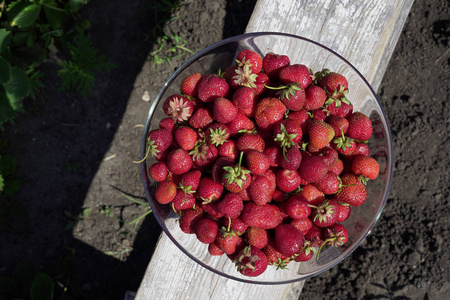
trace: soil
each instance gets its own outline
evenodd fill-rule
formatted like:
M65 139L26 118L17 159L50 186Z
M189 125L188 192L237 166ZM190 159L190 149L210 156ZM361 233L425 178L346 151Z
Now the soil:
M127 290L137 291L161 230L151 213L136 225L130 222L147 212L147 206L131 200L146 201L138 168L132 161L138 158L142 129L150 104L145 98L153 99L169 76L189 55L155 67L147 56L157 48L157 41L149 34L155 26L153 2L143 0L127 1L111 0L107 1L91 1L82 9L82 16L92 22L90 33L97 49L118 66L112 70L97 74L95 91L86 100L75 93L58 90L60 79L56 76L57 62L64 57L62 53L50 58L41 68L46 75L42 80L46 86L37 99L25 101L26 112L3 133L8 141L8 151L19 159L15 176L23 182L20 191L8 200L11 215L0 233L0 276L11 276L16 263L23 258L30 258L41 271L50 275L75 299L122 299ZM449 8L446 0L415 0L378 93L391 127L395 154L394 178L388 202L379 221L369 236L355 252L336 267L306 282L300 299L450 299L449 240L449 176L450 158L447 149L450 128L449 89ZM243 33L256 1L231 0L203 1L188 0L174 15L179 17L163 26L166 33L172 31L187 40L186 46L194 52L224 38Z

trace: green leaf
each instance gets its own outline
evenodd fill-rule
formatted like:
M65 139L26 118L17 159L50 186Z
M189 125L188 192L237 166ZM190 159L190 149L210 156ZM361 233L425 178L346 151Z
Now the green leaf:
M19 112L24 111L20 100L29 95L30 90L30 82L26 73L26 72L18 68L13 67L9 70L11 70L11 78L5 86L6 96L8 100L10 105L14 110Z
M0 129L2 128L2 124L6 122L12 122L16 116L16 112L12 109L6 96L6 93L3 87L4 86L0 86Z
M11 41L12 37L12 33L4 28L3 28L1 29L0 30L0 53L4 52L8 47Z
M53 295L54 285L53 281L49 276L44 273L38 273L34 279L31 288L31 299L34 300L51 300L53 299Z
M59 29L63 28L64 24L66 24L69 20L69 15L64 10L54 7L45 5L44 8L44 13L50 24L53 29Z
M10 66L7 60L2 57L0 57L0 84L4 84L8 82L10 79Z
M2 192L4 188L4 180L2 175L0 172L0 192ZM3 298L0 297L2 300ZM0 295L1 297L1 293Z
M13 276L18 287L22 294L21 296L25 298L29 295L29 292L33 281L38 272L35 264L31 260L27 259L23 259L18 262L15 268Z
M26 29L32 27L35 23L39 16L41 8L38 4L31 3L18 2L15 6L11 5L9 13L10 25L13 26L17 26L21 29Z
M87 3L87 0L69 0L69 4L70 8L74 11L78 11L83 5Z
M7 176L13 174L16 168L17 164L16 158L10 155L3 155L5 156L0 156L0 173L5 176Z

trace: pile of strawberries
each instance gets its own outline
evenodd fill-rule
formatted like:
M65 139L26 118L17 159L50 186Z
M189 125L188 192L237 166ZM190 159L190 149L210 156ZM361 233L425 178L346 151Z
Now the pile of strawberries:
M262 57L253 50L245 49L238 54L235 64L219 74L191 74L183 79L179 93L166 98L162 108L168 117L161 120L158 128L148 133L148 154L157 159L148 169L149 176L158 183L154 197L159 203L170 205L179 216L179 224L182 231L188 234L195 234L199 241L207 245L210 255L227 255L236 265L238 271L247 276L257 276L264 272L269 264L283 269L292 261L308 261L315 255L317 259L323 244L339 247L348 240L347 230L341 223L349 217L352 208L361 205L366 201L366 181L376 179L380 170L377 161L370 157L367 142L372 134L372 124L367 116L359 112L353 112L353 106L347 98L348 82L343 75L325 70L314 73L303 64L291 64L288 56L269 53Z

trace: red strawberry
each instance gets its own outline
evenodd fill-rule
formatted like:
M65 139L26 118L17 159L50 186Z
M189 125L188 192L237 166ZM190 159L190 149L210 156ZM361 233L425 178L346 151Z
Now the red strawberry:
M333 72L329 72L320 80L319 85L321 87L326 91L330 98L335 99L343 99L348 90L348 82L346 78L342 75L338 73Z
M357 157L355 156L360 155L369 156L370 154L370 150L367 144L363 142L357 142L354 151L352 152L352 156Z
M206 137L213 145L217 147L225 143L229 139L230 135L230 129L225 124L219 123L213 123L206 129L205 134Z
M259 205L253 202L249 202L244 205L244 208L241 214L240 219L249 227L256 227L264 229L272 229L282 222L280 211L276 205L268 204L263 205Z
M241 197L243 201L250 201L251 199L250 192L249 194L249 190L248 188L243 190L238 193Z
M195 198L192 193L187 192L181 189L177 189L177 191L176 195L172 201L172 208L176 211L181 211L194 208L195 202Z
M340 135L342 136L335 138L331 144L332 147L337 151L342 154L346 156L353 154L353 153L356 148L356 142L352 139L351 138L344 135Z
M206 176L201 178L197 189L197 193L198 197L202 200L204 204L214 202L221 198L223 191L223 187L221 183L214 182L212 178Z
M163 161L152 164L149 168L148 173L151 178L157 182L161 182L161 181L165 180L168 174L168 170L166 165Z
M325 194L328 195L335 194L333 193L337 192L340 186L340 182L337 175L331 172L328 172L323 179L315 183L314 182L315 188L316 187Z
M197 97L198 89L198 85L201 78L201 74L199 73L193 73L182 80L180 89L182 93L183 93L188 96L193 97Z
M317 205L321 203L325 200L325 196L323 192L319 190L312 184L307 184L303 186L302 185L302 190L301 190L299 195L303 196L309 204L313 205Z
M237 218L240 214L244 206L242 199L238 194L232 193L227 193L217 205L217 208L220 213L226 218L231 218L233 219Z
M265 143L263 138L257 133L245 133L245 134L238 138L237 141L237 146L240 152L248 153L251 150L255 150L259 152L264 152L265 147Z
M288 170L297 170L301 164L302 156L298 146L292 146L285 152L284 156L280 157L279 163L280 167L281 167Z
M353 110L353 105L350 103L341 102L339 106L335 100L331 104L327 103L328 99L325 103L325 108L323 111L328 115L340 116L341 117L347 118L352 114Z
M167 98L163 104L163 109L166 115L170 117L175 121L179 122L186 121L191 117L194 109L193 105L189 99L183 96L179 95L172 95Z
M176 195L177 191L176 184L173 182L168 180L164 180L164 181L158 183L155 193L155 199L161 204L165 204L169 203L173 200Z
M233 219L229 218L224 218L223 221L223 226L227 228L229 228L229 230L233 230L235 232L239 235L241 235L245 233L248 227L238 218Z
M210 110L206 108L198 108L189 120L189 125L194 128L196 129L200 129L204 130L214 122L212 114Z
M276 176L272 170L270 169L269 169L263 174L262 175L268 178L270 182L270 189L272 193L274 192L277 186L276 185Z
M322 149L318 155L320 157L321 157L325 164L327 165L328 169L329 170L333 169L335 166L339 158L338 153L336 150L330 147L328 147L323 149Z
M159 127L162 128L169 130L172 133L174 133L175 129L176 129L175 122L173 119L168 117L169 118L165 118L161 119L160 124L159 122Z
M351 207L350 205L338 203L337 205L339 208L339 214L337 219L336 222L343 222L346 220L347 220L351 213Z
M348 120L343 117L336 116L332 115L328 120L328 124L332 126L334 130L335 134L335 137L339 137L346 133L348 128L349 124Z
M169 130L162 128L158 129L155 129L149 132L147 138L148 147L147 149L147 153L144 158L145 159L148 155L149 154L153 156L157 157L165 152L172 144L173 138L172 134Z
M268 157L263 153L256 150L249 150L246 154L246 164L248 169L252 174L256 175L260 175L267 171L268 170L270 166L270 162Z
M190 209L183 211L179 220L180 227L183 232L189 234L194 234L195 232L195 226L196 222L202 218L203 211L199 208L195 208L197 209Z
M277 247L282 254L288 257L291 257L300 252L304 244L304 237L302 233L298 229L293 226L289 224L279 224L275 229L275 239Z
M242 159L243 155L242 151L237 165L231 166L227 166L223 168L224 172L222 178L222 183L227 190L234 193L238 193L241 191L246 189L250 185L251 179L250 171L249 171L244 167L241 166Z
M332 126L322 121L318 120L311 120L308 126L309 139L309 143L315 148L320 150L325 147L333 140L334 136L334 130Z
M305 240L309 241L312 247L319 247L324 243L323 240L323 233L321 228L316 226L317 225L313 225L310 230L306 233L305 238Z
M342 160L338 159L338 161L337 161L335 166L330 171L335 174L338 175L340 175L342 173L344 166Z
M195 130L194 130L190 127L185 126L181 126L176 129L174 135L175 140L179 146L183 149L188 151L193 149L197 140L197 134Z
M331 226L327 228L325 228L323 234L323 238L325 242L326 243L334 247L338 247L343 245L344 244L348 241L348 232L344 225L337 223L336 223Z
M295 170L280 169L276 174L276 179L277 187L282 191L288 193L292 192L297 189L300 184L301 180L299 173Z
M213 164L217 158L218 156L218 151L216 147L212 144L208 143L201 143L199 144L197 143L193 150L190 151L189 154L192 155L193 162L195 167L198 168L204 168Z
M212 168L212 172L211 176L214 181L218 183L222 183L222 178L224 171L223 167L230 166L234 166L235 164L234 160L229 157L219 157L214 163Z
M266 90L266 86L269 86L270 84L270 80L266 73L258 73L255 82L255 87L253 87L253 91L254 90L256 95L262 95Z
M350 138L361 141L365 141L369 140L371 136L373 131L372 124L370 120L367 116L360 112L355 112L348 118L349 126L346 133Z
M311 156L302 158L301 164L298 171L301 178L307 181L312 183L317 182L323 179L328 171L328 167L320 157L316 156Z
M276 243L274 238L270 238L267 245L263 250L264 254L267 256L269 266L270 265L274 265L277 269L286 269L290 261L289 257L287 257L281 253L277 247Z
M214 242L208 245L208 253L213 256L220 256L224 254L224 250L223 252L222 250L216 242Z
M223 143L224 144L219 145L217 149L219 154L219 156L229 158L234 161L237 157L239 153L239 151L237 147L237 144L235 140L228 140Z
M298 111L302 109L304 105L305 99L305 91L297 84L290 84L285 86L271 87L266 87L270 89L279 90L276 95L283 103L286 107L288 109L292 111Z
M242 66L247 65L251 68L251 72L255 74L259 73L261 71L263 62L263 58L255 51L250 49L245 49L238 53L236 60L238 61L238 66Z
M176 175L180 175L185 173L189 171L192 167L193 166L193 162L191 157L187 151L181 148L177 148L179 149L172 150L167 156L166 163L168 170Z
M215 242L224 253L228 255L233 254L236 250L236 246L239 240L239 238L237 234L236 233L232 231L228 231L227 228L223 227L224 228L220 229L216 238Z
M227 124L228 128L229 126L231 136L235 136L239 133L245 131L252 131L255 127L255 125L253 121L248 117L244 114L239 112L235 119L228 123Z
M280 158L282 157L282 150L277 146L269 146L271 147L266 147L263 153L269 158L269 162L271 167L278 167L279 165Z
M252 88L246 87L239 87L234 93L232 97L232 101L234 105L238 108L239 112L243 113L251 118L254 114L256 109L257 97L256 93L255 92Z
M287 116L287 119L290 119L296 121L300 126L302 130L302 132L305 136L307 133L307 128L310 118L309 114L308 113L305 109L302 109L298 111L290 111Z
M304 108L309 111L315 110L321 108L324 104L327 99L327 95L324 89L316 85L310 85L305 91L305 97Z
M280 145L283 150L283 155L287 149L295 144L299 143L303 136L303 132L301 126L297 121L290 119L284 119L277 123L273 129L274 141L279 145Z
M263 130L272 130L276 123L283 119L284 115L286 111L286 106L279 99L272 97L266 97L260 101L257 105L255 113L255 120L257 125Z
M229 122L235 119L238 113L238 108L229 100L225 98L217 98L214 100L213 107L213 119L220 123L224 124Z
M256 87L255 81L256 82L257 75L256 73L252 73L252 69L251 68L248 64L241 65L243 66L237 65L234 69L233 67L234 72L229 69L227 69L227 71L224 77L226 78L227 82L229 82L232 89L237 89L244 86L247 87L252 88Z
M299 85L303 90L307 88L312 82L311 75L309 69L305 65L299 64L290 65L285 67L281 69L278 75L279 78L283 83L288 84L294 83Z
M217 200L216 202L206 203L199 202L197 203L205 213L209 215L212 219L217 220L218 220L224 216L218 211L217 206Z
M358 206L362 205L365 201L367 196L367 192L365 186L362 184L357 175L353 174L345 174L341 176L342 186L335 195L335 200L339 202L346 203L352 206Z
M292 219L290 222L291 225L295 227L304 234L305 236L310 229L311 229L313 224L310 218L306 217L307 218L299 219Z
M227 97L229 90L229 85L226 80L214 74L204 74L201 78L198 84L198 99L204 102L209 103L213 102L216 98L223 97Z
M187 192L191 193L196 191L198 187L201 177L201 172L198 170L192 170L182 175L180 179L179 188L186 191Z
M272 200L278 202L283 202L285 201L287 197L287 193L286 193L282 191L278 188L276 188L272 197Z
M269 234L265 229L254 227L249 227L246 232L245 237L245 239L249 245L253 246L259 249L262 249L267 246L269 239Z
M379 165L377 161L373 158L369 156L359 155L360 156L356 156L352 163L352 172L358 175L360 174L367 178L371 180L373 180L377 178L379 173Z
M339 214L339 208L335 200L326 200L318 206L313 207L311 214L311 218L313 222L316 226L323 227L327 227L335 223Z
M305 240L304 246L301 249L300 253L296 256L294 260L297 262L302 262L311 260L311 259L314 255L315 251L315 247L313 247L309 241Z
M263 175L257 175L252 177L252 180L250 185L248 189L249 189L249 194L252 201L257 204L262 205L263 205L271 201L272 197L274 191L271 188L271 183L269 179L265 176Z
M205 244L210 244L214 242L215 241L218 234L218 226L216 222L208 218L203 218L199 220L198 220L195 225L195 233L199 241Z
M270 77L268 78L274 79L278 78L278 74L283 67L290 65L290 60L288 56L284 55L279 55L272 52L269 52L264 56L263 61L263 66L264 72Z
M288 215L293 219L298 219L296 220L307 218L311 213L311 209L303 196L299 195L293 195L287 200L286 205L286 210Z
M255 277L260 275L266 270L268 263L267 257L265 255L261 250L252 246L248 246L243 249L234 257L234 261L239 272L246 276Z

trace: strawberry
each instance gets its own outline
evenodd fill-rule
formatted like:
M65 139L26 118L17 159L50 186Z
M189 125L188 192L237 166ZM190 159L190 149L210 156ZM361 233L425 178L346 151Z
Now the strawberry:
M203 212L200 208L195 208L197 209L189 209L182 212L179 221L180 229L185 233L190 234L194 234L195 232L195 226L196 222L202 218Z
M276 176L274 172L270 169L269 169L263 174L262 175L268 178L270 183L269 187L272 194L274 192L277 186L276 185Z
M261 275L266 269L268 264L267 258L263 252L259 249L255 247L251 246L247 246L238 253L235 257L233 262L236 264L237 270L245 276L254 277Z
M278 167L279 165L280 158L282 157L282 150L277 146L269 146L271 147L266 147L263 153L268 157L269 161L270 167Z
M215 241L218 234L218 226L216 222L208 218L203 218L199 220L198 220L195 225L195 233L199 241L205 244L210 244L214 242Z
M194 208L195 203L195 198L192 193L188 192L185 191L181 189L177 189L177 191L176 195L172 201L172 208L176 211L181 211Z
M238 66L242 66L247 65L251 68L251 72L255 74L259 73L261 71L263 62L263 58L255 51L250 49L244 49L238 53L236 60L238 61Z
M248 169L252 174L256 175L260 175L267 171L268 170L270 166L270 162L268 157L263 153L256 150L249 150L246 154L246 165Z
M265 143L263 138L257 133L245 133L245 134L238 138L237 141L237 146L239 150L240 151L246 154L251 150L255 150L259 152L264 152L265 147Z
M292 219L289 224L293 226L303 233L303 235L306 235L309 230L311 229L313 224L310 218L308 217L301 219Z
M288 194L282 191L278 188L276 188L272 196L272 200L278 202L284 202L286 199Z
M342 103L350 104L348 100L345 97L348 91L348 82L346 78L341 74L333 72L329 72L320 80L319 85L321 87L326 91L329 97L325 104L328 105L335 101L337 109Z
M291 257L300 252L300 251L304 244L304 237L302 233L298 229L293 226L289 224L279 224L275 229L275 239L277 247L282 254L288 257Z
M305 97L304 108L309 111L315 110L321 108L324 104L327 99L327 95L324 89L316 85L311 85L305 89Z
M248 227L249 226L245 225L239 218L230 219L232 218L224 218L223 221L223 226L235 232L239 235L241 235L245 233Z
M372 124L370 120L367 116L360 112L354 112L348 119L349 125L346 134L351 138L360 141L365 141L369 140L371 136L373 131Z
M220 256L224 254L224 250L223 252L222 250L216 242L214 242L208 245L208 253L213 256Z
M204 169L204 168L213 164L217 158L218 156L218 151L216 147L212 144L210 143L197 143L195 147L188 153L193 156L192 157L194 165L196 168L200 168Z
M279 166L285 169L290 170L297 170L301 164L302 156L298 146L291 146L284 154L284 156L280 157L279 164Z
M305 136L307 133L307 128L310 118L309 114L308 113L305 109L302 109L298 111L290 111L287 116L287 119L290 119L296 121L299 125L302 130L302 132Z
M192 170L182 175L180 179L179 188L188 192L196 191L198 187L201 177L201 172L198 170Z
M365 142L356 142L356 145L354 151L353 151L351 156L355 156L360 155L369 156L370 154L370 150L368 146Z
M176 129L174 133L174 138L178 145L183 149L188 151L193 149L197 140L197 132L193 129L190 127L185 126L181 126Z
M334 130L335 134L335 137L339 137L346 133L348 128L349 124L348 120L343 117L337 116L332 115L328 120L328 124L332 126Z
M320 120L312 119L308 125L309 143L315 148L320 150L328 145L333 139L335 134L332 126Z
M189 75L182 80L180 89L182 93L190 97L197 97L198 89L198 85L201 78L201 74L199 73L194 73Z
M232 103L238 108L239 112L243 113L249 117L253 117L254 113L255 113L257 100L257 96L255 92L252 88L246 87L239 87L234 93L232 97Z
M256 124L263 130L272 130L272 129L278 121L282 120L286 111L286 107L283 102L276 98L272 97L266 97L259 102L256 107L255 116L254 116Z
M297 262L303 262L311 260L311 259L314 255L315 251L315 247L313 247L309 241L305 240L305 242L299 253L296 256L294 260Z
M233 70L235 72L233 72L229 69L227 69L226 77L224 76L229 83L232 89L238 89L239 87L243 87L243 86L251 88L255 88L256 86L255 82L258 75L256 73L252 73L252 69L251 68L248 64L245 64L241 66L237 65Z
M222 183L222 178L224 171L223 167L230 166L234 166L235 164L234 160L229 157L219 157L214 163L212 167L212 171L211 176L214 181L220 183Z
M227 166L223 167L224 171L222 178L222 183L227 190L231 192L236 193L246 189L250 185L251 179L250 171L249 171L244 167L241 166L242 159L243 155L243 152L241 152L238 164L231 166Z
M205 136L213 145L217 147L225 143L229 139L230 135L230 129L225 124L219 123L213 123L207 128L205 132Z
M281 69L278 75L279 79L285 84L290 84L294 83L299 85L301 89L305 90L312 82L311 75L309 69L305 65L299 64L296 64L287 66Z
M217 208L220 213L226 218L230 218L234 219L238 217L240 214L244 206L242 198L237 194L235 193L227 193L217 205Z
M248 188L243 190L238 193L241 197L243 201L250 201L251 199L250 192L249 194L249 190Z
M305 236L305 240L309 241L311 246L315 247L319 247L324 243L323 240L323 233L321 228L315 225L312 225L312 226Z
M351 213L351 206L346 204L342 204L338 202L337 205L339 209L339 214L337 219L336 222L343 222L346 220L347 220Z
M252 177L252 180L248 189L249 189L249 194L252 201L257 204L262 205L263 205L271 201L272 197L274 191L271 188L271 183L269 179L265 176L263 175L256 175Z
M343 161L339 159L338 159L335 166L330 171L335 174L338 175L340 175L342 172L344 167L343 165Z
M249 202L244 205L244 208L241 214L240 219L249 227L256 227L264 229L272 229L282 222L280 211L276 205L268 204L263 205L259 205L253 202Z
M167 117L168 118L163 118L159 123L159 127L162 128L169 130L172 134L173 134L176 128L175 124L176 124L173 118Z
M308 203L309 204L313 205L317 205L321 203L325 200L325 196L323 192L318 189L312 184L307 184L303 186L302 185L302 189L299 194L299 195L303 196Z
M270 80L266 73L258 73L254 83L255 85L256 86L252 88L255 92L256 95L262 95L266 90L266 86L269 86L270 84Z
M263 250L264 253L267 257L269 266L270 265L274 265L278 271L279 268L280 269L286 269L290 261L289 257L287 257L281 253L277 247L276 242L274 238L270 238L267 245Z
M173 139L172 133L168 130L163 128L158 128L160 129L155 129L150 131L147 136L147 152L144 158L140 162L145 160L149 154L157 158L162 158L161 155L172 145Z
M283 155L286 160L286 149L296 144L302 139L303 133L299 123L291 119L284 119L276 124L273 130L274 141L279 145L280 145L283 151Z
M246 242L250 245L255 247L259 249L262 249L267 246L269 238L269 234L265 229L254 227L249 227L246 232L245 237Z
M327 165L328 169L329 170L330 170L334 168L339 158L338 152L334 149L330 147L325 147L327 148L323 148L318 155L318 156L322 158L323 162Z
M215 220L218 220L224 216L219 212L217 208L217 202L218 204L217 200L216 202L207 203L197 202L198 206L200 206L203 211L210 217Z
M160 182L166 179L168 174L168 170L166 165L165 163L161 161L162 162L158 162L151 165L148 170L148 173L151 178L157 182Z
M329 171L322 180L319 181L315 183L314 182L314 186L325 194L328 195L335 194L333 193L337 192L340 186L340 182L338 176L335 174Z
M346 156L351 156L356 148L356 143L353 139L342 134L340 137L335 138L331 144L332 147L337 151L342 154Z
M214 74L206 74L201 76L201 78L198 83L198 99L206 103L212 103L216 98L223 97L227 97L229 90L229 85L226 80Z
M298 170L301 178L307 181L312 183L317 182L323 179L328 171L328 166L324 163L323 159L317 156L310 156L302 159L301 164Z
M213 119L218 122L224 124L229 122L236 118L236 117L238 113L238 108L229 100L225 98L216 98L213 103Z
M277 187L282 191L288 193L292 192L296 189L297 189L300 184L301 180L299 173L295 170L279 169L276 174L276 179Z
M183 96L179 95L172 95L167 98L163 104L163 110L166 115L170 117L175 121L180 122L187 121L192 115L194 109L193 105L189 99Z
M155 193L155 199L161 204L165 204L169 203L173 200L176 195L177 191L176 185L173 181L165 180L163 181L158 183Z
M210 177L205 176L200 179L200 181L197 190L197 196L202 200L204 204L214 202L221 198L222 196L223 191L223 187L221 183L214 182L212 178Z
M328 116L328 112L322 109L317 109L315 110L309 111L310 116L311 114L311 119L315 120L319 120L325 122Z
M357 175L348 173L341 176L342 186L335 195L335 200L339 202L348 204L352 206L358 206L362 205L365 201L367 196L367 192L365 186L362 184Z
M176 175L181 175L187 172L192 168L193 164L192 158L191 157L187 151L181 148L180 148L170 151L167 156L166 163L168 170Z
M218 246L225 254L229 255L234 253L236 249L236 246L239 240L238 236L235 232L228 230L224 227L219 230L219 231L217 236L215 242Z
M360 174L367 178L371 180L373 180L377 178L379 173L379 165L377 161L373 158L369 156L359 155L357 156L356 156L352 163L352 169L353 173L358 175Z
M279 90L275 95L282 101L286 108L292 111L298 111L302 109L305 101L305 91L301 88L299 84L287 84L289 85L275 87L271 87L265 86L269 89Z
M196 129L200 129L204 130L214 122L212 114L210 110L206 108L198 108L189 120L189 125L194 128Z
M287 200L286 205L286 210L288 215L293 219L298 219L296 220L307 218L311 213L311 209L303 196L299 195L293 195Z
M326 114L327 115L332 115L347 118L352 114L353 110L353 105L350 103L341 102L339 106L336 101L331 102L331 104L328 102L327 104L328 99L325 103L325 107L323 110Z
M316 226L323 227L327 227L335 223L339 214L339 208L335 200L326 200L318 206L312 206L311 218L313 222Z
M264 71L268 76L268 77L272 79L276 79L278 78L278 74L283 67L290 65L290 60L288 56L284 55L279 55L272 52L268 52L264 57L263 60L263 67Z

